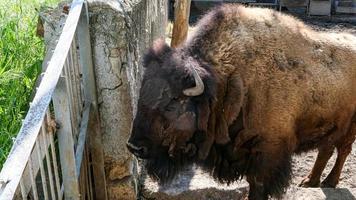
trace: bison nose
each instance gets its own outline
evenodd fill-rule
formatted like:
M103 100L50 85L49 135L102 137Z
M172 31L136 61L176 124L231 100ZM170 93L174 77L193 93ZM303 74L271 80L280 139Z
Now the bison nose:
M126 143L126 144L129 151L133 154L139 158L143 158L143 159L148 157L148 148L144 146L137 146L129 142Z

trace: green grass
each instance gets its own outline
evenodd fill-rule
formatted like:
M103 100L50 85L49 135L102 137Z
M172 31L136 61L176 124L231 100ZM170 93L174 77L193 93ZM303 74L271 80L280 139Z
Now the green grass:
M14 140L21 126L21 123L29 107L30 97L37 77L41 70L41 65L44 55L44 41L36 36L37 17L37 13L36 9L40 9L40 6L47 5L53 5L60 0L47 0L43 1L35 0L0 0L0 170L10 150Z

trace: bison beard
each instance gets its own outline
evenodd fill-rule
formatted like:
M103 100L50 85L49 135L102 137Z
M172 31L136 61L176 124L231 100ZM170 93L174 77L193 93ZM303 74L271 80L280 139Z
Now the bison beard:
M182 164L181 163L176 161L177 160L170 159L168 155L163 156L161 155L155 159L151 159L147 160L144 161L144 165L147 172L150 177L161 184L169 183L176 175L182 168Z
M149 176L154 180L160 183L161 184L165 184L170 182L178 173L180 171L185 167L192 163L193 162L192 158L189 154L189 152L185 153L181 152L175 154L174 158L168 155L168 147L166 148L162 148L157 152L155 157L143 161L144 166Z
M216 144L212 146L206 160L198 162L196 163L201 166L203 170L211 174L218 182L229 184L241 179L245 176L254 177L265 177L266 175L271 178L264 181L264 194L274 194L277 198L284 193L285 186L288 185L291 178L291 156L286 152L282 153L279 161L279 165L275 166L272 170L266 171L265 168L268 168L270 160L264 160L260 152L254 152L253 149L260 141L256 136L247 141L236 151L231 143L224 145L218 145ZM181 170L190 165L198 158L189 154L182 152L175 154L174 159L167 154L168 149L162 149L161 153L153 159L144 160L143 163L148 175L154 180L162 184L170 183Z
M205 171L212 175L212 177L222 183L230 184L247 176L251 178L256 177L271 177L264 180L263 196L267 194L274 194L275 197L280 197L285 191L286 184L288 185L291 178L291 155L285 151L279 156L279 165L274 165L272 169L269 168L270 159L264 159L262 153L254 150L259 143L263 140L260 136L254 136L244 142L238 149L234 148L234 144L230 142L224 145L215 144L211 146L209 153L206 159L197 162L198 158L196 146L199 146L205 139L202 133L197 132L189 143L190 145L194 145L194 151L190 152L185 152L181 151L175 152L174 157L170 157L168 153L168 148L162 148L155 152L157 156L152 159L144 160L143 163L148 175L154 180L162 184L166 184L171 182L181 170L190 165L196 162ZM235 139L242 130L242 111L239 116L229 128L230 137ZM262 191L261 187L259 190Z
M173 179L178 172L191 163L196 163L220 182L229 184L245 176L250 186L249 199L267 199L271 196L280 197L288 186L291 178L291 154L318 148L319 154L312 172L306 180L302 182L303 186L318 186L321 174L334 149L337 149L338 157L334 168L324 181L324 185L333 187L337 185L343 164L352 147L356 132L356 64L356 38L346 34L338 36L315 32L296 19L267 9L252 8L230 5L216 8L201 19L197 26L196 30L184 45L177 49L172 49L163 42L156 42L146 55L143 64L146 69L141 87L137 113L130 138L127 145L130 151L138 157L145 159L144 164L149 176L161 183L166 183Z

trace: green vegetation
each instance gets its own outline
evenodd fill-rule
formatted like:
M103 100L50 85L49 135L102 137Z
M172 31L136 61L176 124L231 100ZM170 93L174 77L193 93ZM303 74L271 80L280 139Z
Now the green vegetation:
M29 107L30 96L31 96L36 79L40 72L42 60L44 56L44 44L42 39L36 36L37 18L38 20L37 11L42 5L53 5L59 0L47 0L43 1L35 0L1 0L0 3L0 170L10 150L14 139L21 126L21 123Z

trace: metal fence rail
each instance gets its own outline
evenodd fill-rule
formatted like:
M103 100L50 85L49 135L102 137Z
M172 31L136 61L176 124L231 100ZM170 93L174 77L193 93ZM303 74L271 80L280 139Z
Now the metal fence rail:
M105 182L101 146L97 139L100 135L96 103L94 71L92 63L89 33L89 23L85 0L74 0L57 44L35 96L12 148L0 174L0 200L15 199L93 199L97 198L106 199ZM52 114L50 110L55 110Z

